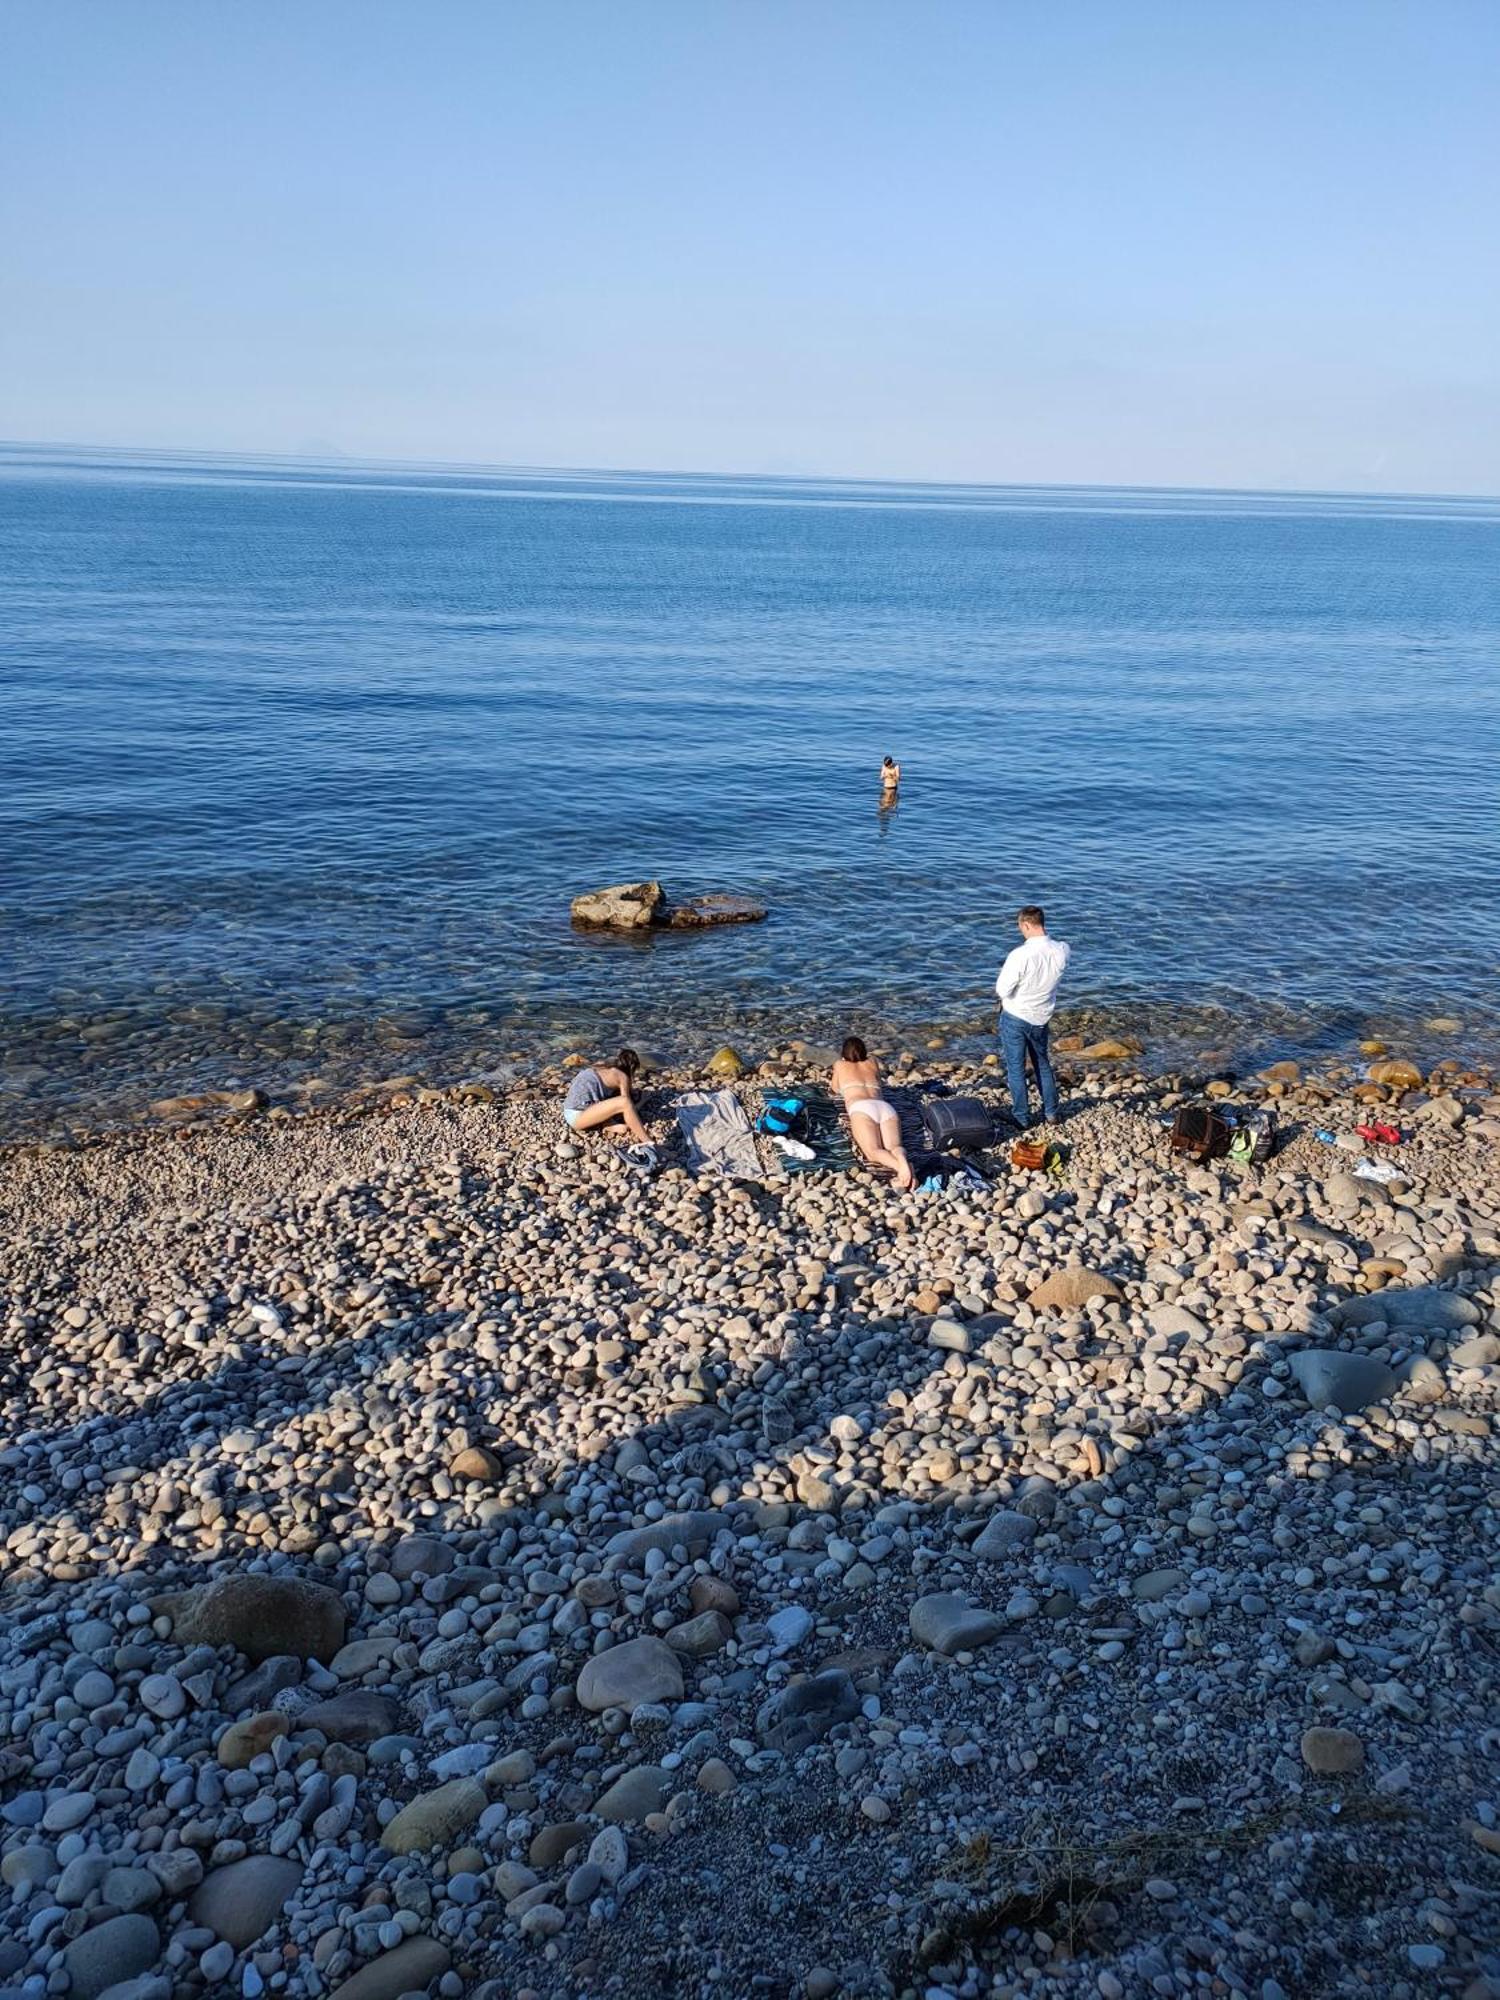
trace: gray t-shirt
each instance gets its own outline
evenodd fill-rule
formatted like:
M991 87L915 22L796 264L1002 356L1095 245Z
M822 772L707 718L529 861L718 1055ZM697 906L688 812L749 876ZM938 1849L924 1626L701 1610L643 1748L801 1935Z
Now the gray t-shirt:
M587 1067L577 1072L566 1094L564 1109L572 1111L583 1111L613 1094L606 1085L596 1069Z

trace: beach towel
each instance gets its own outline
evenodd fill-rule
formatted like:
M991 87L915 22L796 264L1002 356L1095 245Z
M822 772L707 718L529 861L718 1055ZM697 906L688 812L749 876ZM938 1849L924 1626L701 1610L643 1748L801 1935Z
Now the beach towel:
M674 1109L685 1140L690 1166L698 1172L713 1172L730 1177L755 1180L761 1179L762 1171L748 1117L731 1090L689 1091L674 1099Z
M820 1085L801 1091L807 1118L806 1142L814 1154L812 1161L786 1160L789 1171L844 1171L854 1167L888 1180L890 1171L868 1165L855 1149L842 1101ZM935 1157L926 1145L922 1119L923 1099L913 1089L897 1086L883 1086L882 1094L897 1112L901 1126L902 1143L919 1177Z
M842 1103L819 1085L799 1091L805 1114L805 1127L800 1136L813 1157L805 1160L794 1157L785 1158L785 1167L792 1172L843 1171L854 1165L857 1159L843 1113Z

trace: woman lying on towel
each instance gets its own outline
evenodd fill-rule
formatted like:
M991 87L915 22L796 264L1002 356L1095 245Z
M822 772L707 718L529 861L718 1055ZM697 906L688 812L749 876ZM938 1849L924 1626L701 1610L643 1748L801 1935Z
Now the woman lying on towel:
M870 1163L891 1170L898 1189L912 1189L916 1177L901 1143L900 1120L895 1108L882 1096L878 1065L861 1039L852 1035L843 1042L841 1059L834 1064L831 1080L834 1091L842 1097L849 1118L852 1137L860 1154Z
M622 1120L636 1144L647 1144L647 1135L633 1102L633 1083L640 1066L640 1059L632 1049L620 1050L612 1065L598 1064L579 1070L572 1080L565 1099L562 1116L572 1131L588 1132L618 1119Z

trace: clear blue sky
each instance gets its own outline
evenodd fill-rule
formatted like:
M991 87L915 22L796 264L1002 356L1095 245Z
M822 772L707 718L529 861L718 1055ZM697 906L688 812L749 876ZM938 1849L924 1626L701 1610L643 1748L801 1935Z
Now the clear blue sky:
M1500 4L1492 0L528 0L0 0L0 437L463 460L994 480L1500 492Z

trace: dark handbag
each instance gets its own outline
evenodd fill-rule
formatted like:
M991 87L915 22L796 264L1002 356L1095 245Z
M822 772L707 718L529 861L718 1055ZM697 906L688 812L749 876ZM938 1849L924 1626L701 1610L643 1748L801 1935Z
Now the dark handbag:
M1170 1139L1170 1153L1200 1162L1222 1156L1228 1151L1230 1135L1227 1122L1206 1104L1182 1106L1174 1116Z
M991 1145L994 1135L994 1122L990 1111L980 1100L963 1097L954 1097L927 1103L922 1108L923 1133L927 1146L936 1152L979 1150Z

